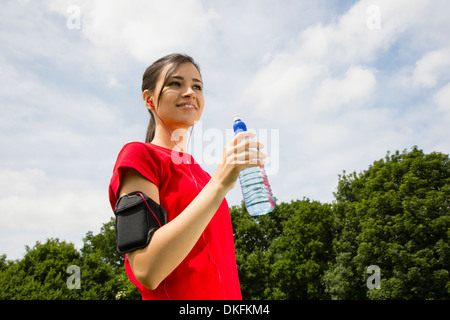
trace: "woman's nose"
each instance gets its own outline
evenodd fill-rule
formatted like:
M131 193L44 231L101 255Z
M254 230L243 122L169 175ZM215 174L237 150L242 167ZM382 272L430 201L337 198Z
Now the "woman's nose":
M196 94L194 90L189 86L187 86L187 87L184 91L182 95L184 97L194 97L195 99Z

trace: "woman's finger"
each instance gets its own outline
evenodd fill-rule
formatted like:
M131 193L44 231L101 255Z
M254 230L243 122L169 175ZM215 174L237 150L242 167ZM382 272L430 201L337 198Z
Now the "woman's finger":
M256 134L252 132L248 131L244 131L237 133L234 137L234 138L231 142L231 144L235 146L239 144L243 139L248 138L252 138L256 136Z
M248 151L234 154L233 160L238 164L243 164L252 163L250 164L256 163L260 160L265 159L267 156L265 154L258 150L250 150Z

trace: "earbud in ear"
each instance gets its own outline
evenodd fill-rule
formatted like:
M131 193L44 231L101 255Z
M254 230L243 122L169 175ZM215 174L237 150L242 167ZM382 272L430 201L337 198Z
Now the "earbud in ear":
M151 101L150 98L148 98L147 102L152 108L156 108L155 107Z

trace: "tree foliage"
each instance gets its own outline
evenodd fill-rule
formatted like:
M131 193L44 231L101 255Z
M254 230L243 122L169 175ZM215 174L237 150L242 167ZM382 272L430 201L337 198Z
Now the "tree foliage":
M448 155L435 152L427 154L415 147L410 151L396 152L374 162L366 171L339 174L335 200L330 204L306 199L277 204L273 213L255 218L249 215L243 205L230 208L235 240L237 266L244 299L450 299L450 186L450 161ZM0 299L141 299L137 289L128 281L124 268L124 256L116 252L114 221L112 217L95 236L90 230L83 239L83 247L78 251L73 244L57 239L48 239L43 243L38 242L31 248L27 246L24 258L13 261L7 260L5 255L0 255ZM367 271L369 266L376 266L381 271L379 289L367 286L370 275ZM79 288L71 286L71 266L79 267Z
M331 235L332 213L330 205L304 199L305 200L279 204L271 214L254 218L247 214L244 206L231 208L231 213L235 238L236 257L243 296L248 299L322 299L327 298L324 292L324 287L320 280L327 267L327 263L331 258Z
M36 242L35 246L31 248L27 246L25 255L22 259L14 261L7 261L5 254L0 257L0 299L17 300L58 300L62 299L93 300L112 300L121 298L134 299L141 297L135 287L127 279L123 266L123 258L116 254L115 249L111 250L115 245L114 218L104 225L100 233L94 236L92 232L88 232L84 240L84 246L79 252L73 244L57 239L49 239L44 243ZM73 286L73 279L75 272L71 271L70 266L76 266L79 271L80 286Z
M448 155L433 152L427 155L415 147L410 151L397 152L373 163L365 172L339 175L339 182L333 207L335 216L333 246L335 258L325 276L327 291L333 299L435 299L450 298L450 279L449 275L450 255L450 206L450 163ZM379 290L368 290L366 285L367 269L370 265L377 265L381 271L381 285Z

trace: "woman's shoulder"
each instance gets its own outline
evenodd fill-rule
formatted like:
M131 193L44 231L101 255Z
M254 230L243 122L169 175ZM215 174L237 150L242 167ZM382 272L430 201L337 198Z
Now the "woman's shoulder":
M120 153L145 154L164 155L163 150L159 147L150 143L146 143L137 141L132 141L134 142L129 142L124 145L121 150Z
M163 154L152 145L148 143L135 141L133 142L129 142L124 145L120 151L117 157L117 163L123 165L127 164L130 165L134 163L136 165L140 163L146 163L153 162L157 163L164 162L165 155Z
M144 150L148 148L148 144L143 142L137 141L132 141L123 145L122 150Z
M182 163L195 163L195 160L189 154L185 153L181 153L171 149L150 143L136 142L130 142L125 144L119 154L118 158L119 160L126 159L134 161L152 160L164 166L168 165L170 166Z

